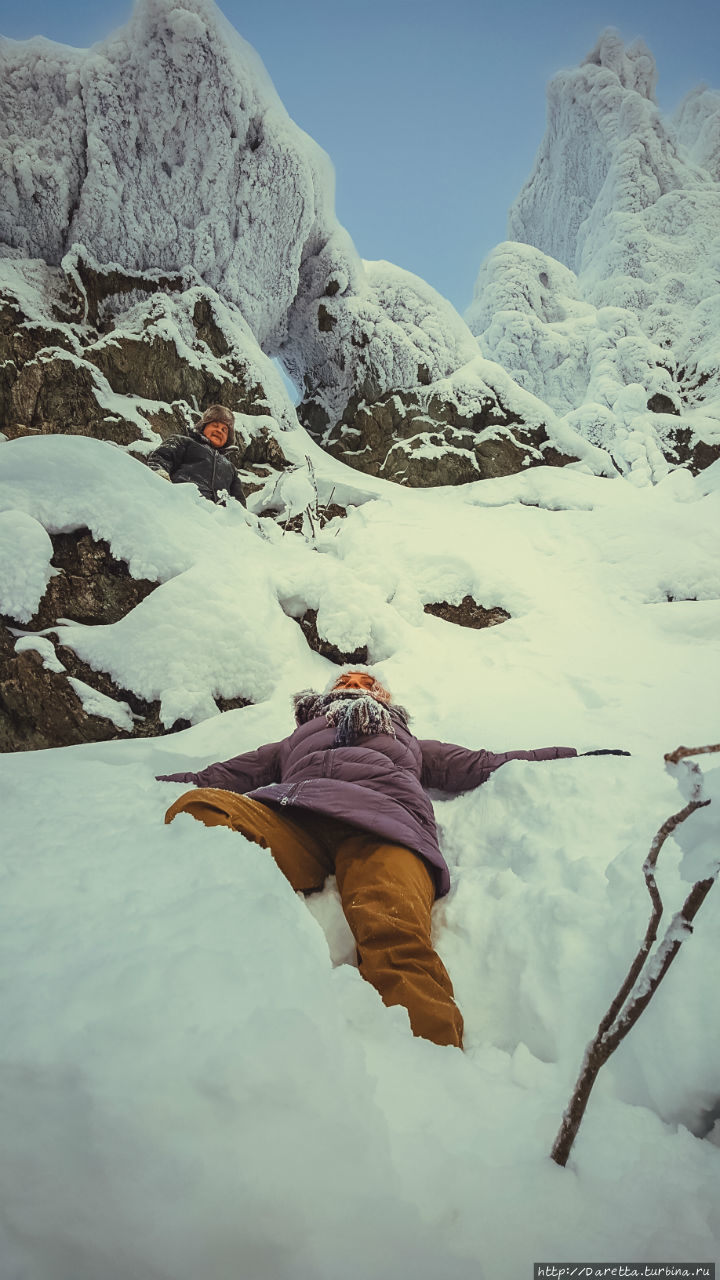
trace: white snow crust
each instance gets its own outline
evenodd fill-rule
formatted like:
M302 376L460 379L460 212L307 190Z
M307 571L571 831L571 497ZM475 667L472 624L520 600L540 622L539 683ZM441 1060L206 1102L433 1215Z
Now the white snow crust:
M52 544L45 528L33 517L17 510L1 510L0 515L0 613L6 613L24 623L31 619L53 573L51 562L53 551Z
M652 488L552 467L448 490L409 491L356 475L308 444L320 491L350 494L358 504L309 541L239 508L212 508L187 486L170 487L117 447L77 437L31 437L0 447L1 581L11 581L15 608L35 609L47 567L47 532L84 526L159 588L113 626L61 625L60 640L193 726L173 736L2 756L4 845L0 967L5 979L0 1046L2 1280L197 1280L398 1277L516 1280L541 1258L710 1260L720 1245L720 1152L711 1135L718 1102L720 889L711 891L660 991L600 1076L566 1171L547 1156L588 1042L625 973L650 916L641 866L659 824L685 801L661 757L678 744L717 741L720 598L717 466L697 478L678 470ZM387 1010L357 972L333 881L308 903L293 893L267 853L226 829L206 829L185 816L164 827L164 809L184 788L155 782L155 774L191 769L280 738L291 730L290 692L327 683L333 665L308 649L295 617L317 607L319 631L341 645L368 644L371 664L412 714L416 734L497 750L553 744L631 749L633 755L507 765L478 791L434 803L454 890L435 908L435 934L466 1019L466 1053L412 1038L404 1010ZM663 850L657 874L670 920L719 835L714 804L694 815ZM504 605L512 621L477 633L423 613L423 603L470 594L484 606ZM256 705L217 716L216 694L251 696ZM49 636L20 639L53 659ZM24 575L14 549L25 537Z

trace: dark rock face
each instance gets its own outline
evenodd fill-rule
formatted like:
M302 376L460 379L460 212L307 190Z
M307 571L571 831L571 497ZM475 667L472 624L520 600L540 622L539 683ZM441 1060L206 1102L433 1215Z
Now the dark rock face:
M461 626L476 629L482 629L500 624L510 619L511 615L500 606L486 608L476 602L471 595L467 594L458 605L454 605L447 602L428 603L424 605L424 612Z
M8 440L27 434L72 434L110 441L126 447L143 436L136 423L104 410L97 396L101 390L90 366L58 350L45 349L32 361L21 368L11 388L5 430Z
M681 427L669 432L669 446L665 451L671 456L671 460L687 467L691 474L697 475L720 458L720 445L708 443L698 439L690 429Z
M680 414L674 402L668 395L661 393L656 393L648 399L647 406L649 411L657 413L667 413L675 415Z
M28 625L28 630L38 630L51 626L60 616L85 624L111 624L123 617L157 586L157 582L131 578L126 564L113 556L108 543L104 540L96 541L87 529L80 529L70 533L50 535L54 550L51 564L59 570L50 580L38 610Z
M317 628L317 620L318 610L309 608L298 620L310 648L324 657L339 665L356 662L362 665L368 665L368 651L367 646L361 646L351 652L344 652L320 635Z
M293 465L287 458L278 440L266 426L261 425L248 435L236 430L236 441L238 452L234 459L235 464L242 473L243 488L246 497L259 488L271 474L285 471Z
M361 471L412 487L462 484L511 474L536 465L562 465L575 460L550 447L547 432L541 427L527 428L503 408L498 399L489 392L479 409L464 413L460 406L429 388L419 386L409 390L388 393L369 404L355 397L351 400L340 423L332 431L318 430L317 415L311 410L304 424L332 455Z
M74 269L71 273L71 283L75 285L79 306L91 324L97 327L100 323L103 304L110 298L137 293L152 294L158 292L180 292L187 286L181 275L169 276L151 272L139 273L113 267L102 268L88 255L77 254L72 256Z
M94 670L67 645L56 644L55 656L65 670L57 671L45 666L42 654L35 650L15 651L14 619L0 619L0 751L29 750L135 737L157 736L188 727L189 722L181 719L168 729L160 721L160 701L149 702L130 689L119 688L107 672ZM54 549L52 564L60 571L51 578L39 608L23 632L51 629L59 617L69 617L86 625L110 624L125 616L159 584L151 581L131 578L126 564L113 556L107 542L95 540L86 528L69 533L51 535ZM132 730L119 728L111 718L89 713L67 677L75 678L99 693L119 703L125 703L134 720ZM244 698L217 698L218 709L224 711L249 704Z
M5 628L0 627L0 750L7 752L70 745L82 742L101 741L120 735L113 721L97 716L89 716L85 713L82 702L69 683L65 675L45 668L41 654L31 650L16 654L14 648L15 640Z

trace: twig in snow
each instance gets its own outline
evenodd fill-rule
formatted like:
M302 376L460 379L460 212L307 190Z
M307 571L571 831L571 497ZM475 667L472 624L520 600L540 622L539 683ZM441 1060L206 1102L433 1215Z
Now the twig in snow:
M710 799L702 800L702 777L698 765L693 763L687 766L694 776L690 800L686 806L663 823L653 839L643 870L652 905L652 911L644 939L618 992L600 1023L595 1036L586 1049L581 1069L551 1152L551 1157L558 1165L565 1166L587 1105L592 1088L600 1069L637 1021L667 972L684 939L692 932L692 921L718 876L720 865L713 875L694 884L679 912L675 914L642 979L641 974L657 936L658 925L663 912L663 905L654 874L659 853L668 836L695 811L710 804ZM691 749L680 747L665 756L666 763L675 764L689 756L720 751L720 743L715 745Z
M720 751L720 744L715 744L697 748L689 748L682 746L676 748L673 752L666 754L664 758L667 763L677 764L681 760L691 756L716 752Z

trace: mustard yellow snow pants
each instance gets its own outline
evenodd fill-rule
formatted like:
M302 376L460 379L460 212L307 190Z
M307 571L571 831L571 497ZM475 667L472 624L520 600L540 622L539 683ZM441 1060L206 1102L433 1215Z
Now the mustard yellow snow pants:
M239 794L216 788L196 788L182 795L166 812L166 824L185 811L208 826L226 825L269 850L295 891L307 893L321 889L328 875L335 873L344 911L357 945L360 973L377 989L386 1006L401 1004L408 1010L413 1033L442 1045L462 1046L463 1019L454 1001L451 980L431 941L431 910L434 899L434 885L426 863L408 848L383 841L380 837L324 815L295 810L291 819L274 809Z

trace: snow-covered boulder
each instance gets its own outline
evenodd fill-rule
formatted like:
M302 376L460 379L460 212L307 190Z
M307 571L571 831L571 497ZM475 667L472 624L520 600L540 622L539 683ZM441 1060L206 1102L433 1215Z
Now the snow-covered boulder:
M562 415L567 426L610 451L617 467L639 483L660 479L671 465L706 466L720 454L720 292L717 267L720 250L720 189L716 181L720 128L719 96L705 89L689 96L673 126L663 118L653 98L656 66L641 41L625 49L616 33L607 30L581 67L560 73L549 85L547 129L531 176L508 215L508 241L494 250L482 267L467 318L485 357L502 364L511 377Z

